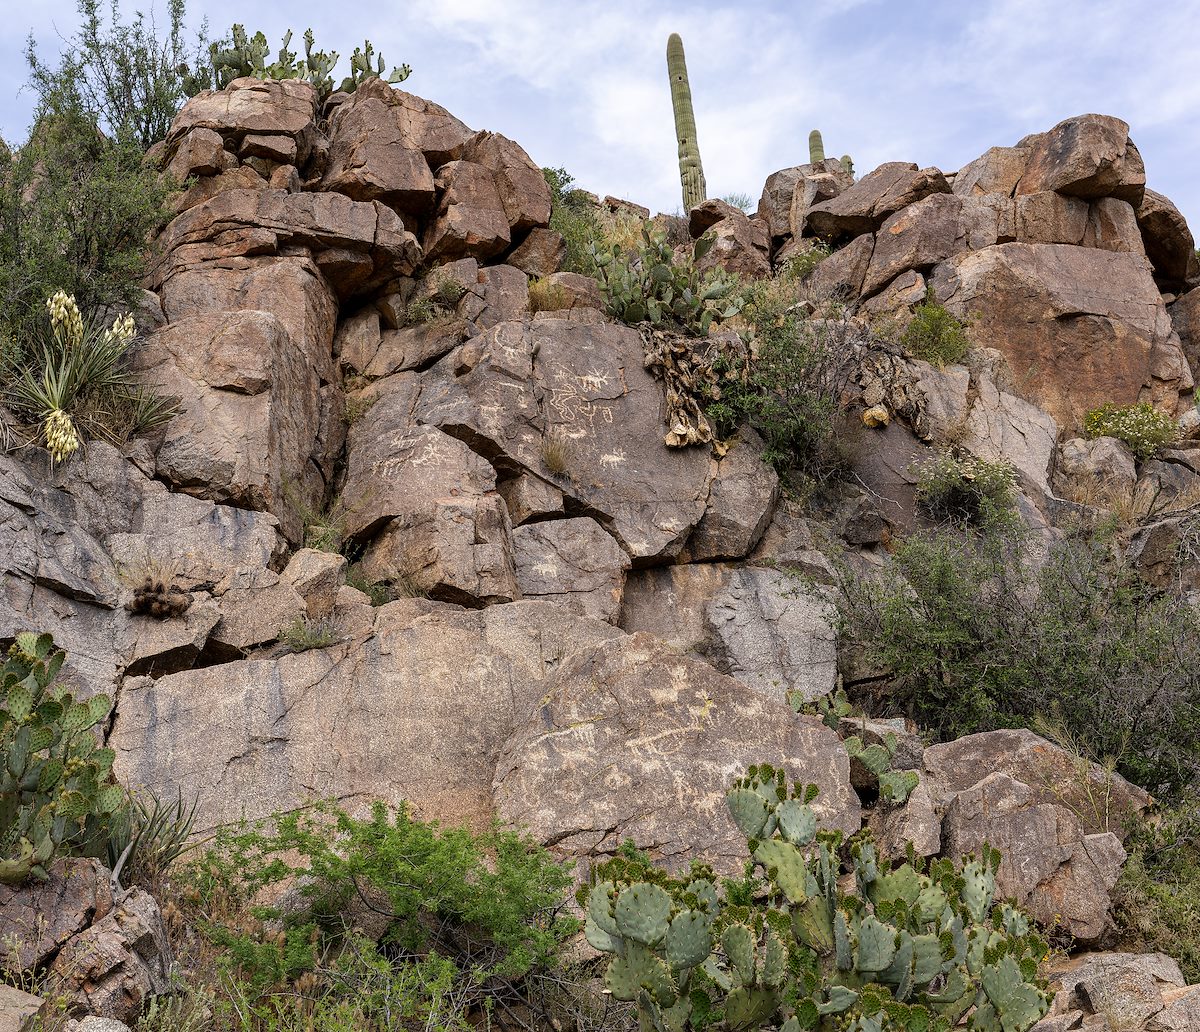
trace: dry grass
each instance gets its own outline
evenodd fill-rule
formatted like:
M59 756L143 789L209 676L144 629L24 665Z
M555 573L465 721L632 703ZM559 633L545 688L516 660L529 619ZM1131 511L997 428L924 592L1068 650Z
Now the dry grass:
M541 457L543 465L549 473L559 476L569 476L573 455L573 442L561 428L553 428L543 435L541 446Z
M572 308L573 298L570 292L560 285L550 283L545 279L539 278L532 281L529 285L528 291L529 307L530 313L561 311Z
M1178 493L1170 493L1143 481L1131 485L1100 476L1088 474L1075 474L1063 478L1061 485L1061 496L1074 503L1107 513L1116 531L1125 532L1147 521L1171 514L1184 512L1200 507L1200 486Z

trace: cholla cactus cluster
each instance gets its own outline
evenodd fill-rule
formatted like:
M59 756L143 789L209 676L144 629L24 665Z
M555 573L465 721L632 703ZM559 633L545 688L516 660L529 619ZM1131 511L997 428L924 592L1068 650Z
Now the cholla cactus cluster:
M1147 402L1121 407L1109 404L1088 413L1085 418L1084 429L1091 438L1103 436L1114 437L1124 442L1140 460L1148 459L1163 447L1178 440L1180 433L1179 425L1168 415L1157 410Z

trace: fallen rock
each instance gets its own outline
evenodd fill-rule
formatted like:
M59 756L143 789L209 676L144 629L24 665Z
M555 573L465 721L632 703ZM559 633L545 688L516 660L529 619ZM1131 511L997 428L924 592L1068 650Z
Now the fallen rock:
M534 228L529 233L525 240L506 257L507 263L521 270L531 277L544 278L559 271L566 257L566 246L561 234L551 230L542 228Z
M305 158L315 130L317 100L315 88L307 81L295 79L267 81L246 77L235 79L225 90L201 92L187 102L173 121L166 140L168 151L198 129L213 130L225 140L238 144L246 134L286 135L301 145Z
M1126 853L1115 833L1086 834L1078 817L1063 805L1039 802L1033 788L997 771L951 798L943 821L944 851L951 856L979 854L985 842L1000 851L1002 859L997 875L998 895L1013 899L1044 926L1061 928L1084 945L1102 940L1113 928L1109 894L1116 882Z
M672 654L651 635L639 634L610 641L565 663L550 685L544 706L518 727L505 745L495 771L496 808L503 819L528 829L537 840L569 856L590 858L611 855L627 839L673 869L685 868L694 858L710 863L724 874L742 870L747 844L727 813L724 796L733 775L755 762L776 762L799 781L817 783L821 791L814 804L824 827L851 832L860 827L860 809L849 783L848 759L836 735L815 718L797 718L786 705L769 700L699 661Z
M751 430L745 429L718 463L711 484L704 514L689 539L680 557L683 562L699 562L717 559L741 559L751 552L769 523L779 496L779 478L775 471L762 457L762 440Z
M1093 439L1072 438L1061 446L1057 468L1064 475L1093 481L1100 487L1107 485L1118 488L1132 488L1137 479L1136 460L1125 443L1115 438L1101 437Z
M304 547L295 553L281 575L281 580L290 584L304 600L308 620L325 620L331 615L344 577L347 561L343 555Z

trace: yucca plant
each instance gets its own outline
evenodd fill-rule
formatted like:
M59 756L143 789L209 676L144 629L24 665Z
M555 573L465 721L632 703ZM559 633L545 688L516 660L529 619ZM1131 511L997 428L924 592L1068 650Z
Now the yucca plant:
M55 462L63 462L80 447L84 434L118 443L129 434L153 428L170 420L177 410L172 402L155 396L133 382L124 367L126 355L138 337L131 315L118 316L108 329L84 320L73 297L60 290L47 300L50 332L42 332L26 351L25 359L8 359L0 377L8 382L5 399L17 413L30 417Z

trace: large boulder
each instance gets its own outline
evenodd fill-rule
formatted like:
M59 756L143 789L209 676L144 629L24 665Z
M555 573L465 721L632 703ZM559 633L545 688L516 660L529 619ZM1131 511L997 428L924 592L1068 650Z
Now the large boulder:
M816 783L821 791L814 804L824 827L852 833L860 826L860 810L849 781L849 761L837 736L817 719L796 717L785 704L768 699L697 660L675 655L653 636L640 634L608 641L565 662L549 686L544 704L517 728L505 746L496 768L495 795L499 814L567 855L590 858L611 854L627 839L677 870L697 858L730 875L740 872L747 857L745 838L728 815L723 794L748 765L766 761L782 766L797 781Z
M279 189L235 189L222 192L176 216L159 238L160 256L149 273L148 284L158 290L181 272L217 262L224 268L237 267L233 259L294 253L296 248L306 248L342 298L361 293L396 276L411 272L420 257L420 247L394 211L377 201L355 201L340 193L293 193Z
M306 160L316 134L317 94L311 82L295 79L266 81L248 77L234 80L225 90L202 92L188 101L173 121L166 140L167 157L197 130L216 132L236 150L247 135L287 137L297 145L299 162Z
M1031 787L1037 802L1062 805L1077 813L1087 834L1112 831L1124 839L1131 821L1151 803L1149 793L1096 764L1084 761L1027 729L1002 729L969 735L951 742L928 747L924 753L925 779L939 798L945 799L976 784L981 772L1004 773Z
M600 521L631 557L635 567L676 557L705 512L714 464L707 449L665 447L662 386L645 370L642 340L635 329L611 324L585 324L550 317L531 323L506 322L469 341L425 375L415 414L417 421L434 426L463 441L508 475L524 469L551 483L576 505Z
M1156 278L1165 289L1179 290L1200 275L1200 262L1197 258L1194 238L1181 212L1168 198L1148 188L1135 214L1147 256L1153 265Z
M423 238L426 259L431 262L453 260L469 256L481 259L492 257L507 249L511 241L510 226L505 208L491 173L485 166L469 161L461 160L448 163L437 170L436 183L440 197L438 209Z
M805 232L832 241L853 237L879 229L888 217L908 206L936 193L950 193L950 187L941 172L934 168L920 169L913 163L891 162L884 164L833 197L808 207L805 217Z
M1034 788L998 771L955 795L947 808L943 825L943 847L948 856L979 854L985 843L1000 851L1002 859L996 878L999 896L1012 899L1045 926L1061 928L1081 943L1099 943L1112 929L1110 892L1116 883L1126 852L1113 832L1086 834L1077 815L1062 804L1040 802Z
M1028 147L992 147L980 157L966 165L955 174L952 187L954 193L963 196L976 196L988 194L1010 197L1024 173L1029 154Z
M1093 248L1017 242L957 255L934 270L933 282L939 299L959 318L972 317L972 338L990 343L1002 352L1017 379L1035 402L1068 431L1081 425L1085 413L1106 403L1128 406L1147 396L1168 412L1174 412L1180 396L1190 394L1193 382L1145 257Z
M1144 164L1136 147L1129 138L1129 125L1116 117L1094 114L1085 114L1064 120L1047 132L1026 137L1017 146L1029 150L1023 174L1015 187L1015 195L1049 191L1090 199L1112 196L1138 206L1142 201L1146 180Z
M284 513L284 487L304 481L320 428L319 390L330 326L323 328L318 338L294 340L279 319L268 311L202 313L175 321L151 337L137 355L136 366L143 380L162 394L178 396L180 411L169 423L156 450L156 471L165 482L216 501L253 509Z

